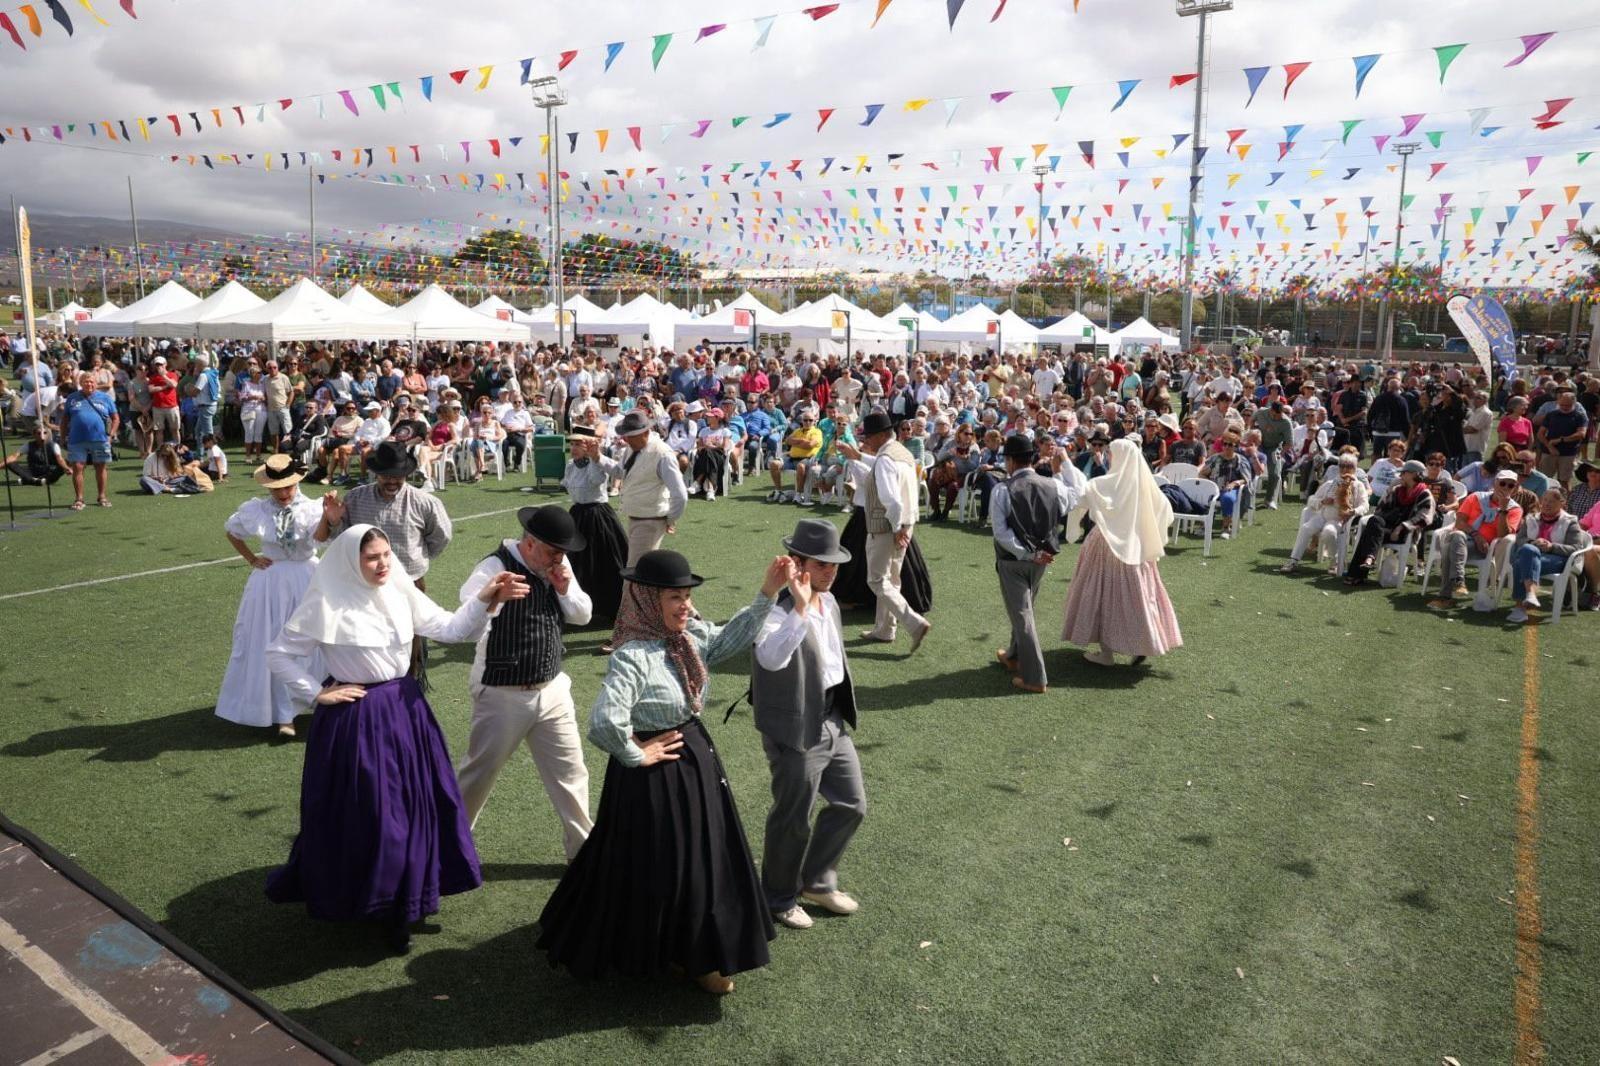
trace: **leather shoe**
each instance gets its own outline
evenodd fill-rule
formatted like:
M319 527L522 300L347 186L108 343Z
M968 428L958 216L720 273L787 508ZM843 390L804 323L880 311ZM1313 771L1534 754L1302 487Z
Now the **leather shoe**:
M824 892L802 891L799 897L801 901L820 907L834 914L847 915L855 913L861 905L853 898L838 890Z
M874 631L869 630L860 632L860 639L864 641L878 643L890 644L894 643L894 638L885 637L878 634Z
M1028 684L1019 676L1014 676L1011 680L1013 687L1026 692L1037 694L1042 694L1046 692L1046 686L1036 686Z
M695 978L695 982L702 990L715 995L725 995L731 993L735 987L733 981L716 971L708 973Z
M815 920L797 903L787 910L773 915L773 920L790 929L803 930L812 928Z
M932 626L932 622L925 622L922 628L911 636L908 655L913 654L917 651L929 633L931 632Z

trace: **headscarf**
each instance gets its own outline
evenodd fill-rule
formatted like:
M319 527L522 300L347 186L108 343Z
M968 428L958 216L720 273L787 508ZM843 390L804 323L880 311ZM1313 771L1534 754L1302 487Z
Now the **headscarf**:
M336 538L323 557L298 608L284 626L284 630L330 645L382 648L412 642L416 601L423 596L400 565L392 565L384 585L372 586L360 572L361 540L375 526L354 524Z
M1091 518L1109 548L1118 560L1128 565L1138 565L1160 559L1165 553L1165 543L1173 518L1172 506L1162 493L1134 441L1125 437L1110 443L1110 472L1089 481L1084 499Z
M619 648L631 641L663 641L668 659L675 669L692 712L697 715L701 712L708 674L706 666L697 645L687 632L674 633L668 630L663 620L660 588L629 581L625 583L612 641L614 647Z

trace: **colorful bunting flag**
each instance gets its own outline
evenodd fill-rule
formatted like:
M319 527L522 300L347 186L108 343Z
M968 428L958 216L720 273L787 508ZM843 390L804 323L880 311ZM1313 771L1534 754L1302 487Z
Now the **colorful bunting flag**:
M1118 110L1125 102L1134 90L1140 83L1142 79L1130 79L1118 81L1119 94L1119 98L1113 106L1112 111Z
M653 36L652 61L652 70L658 69L660 61L672 41L674 34L666 33Z
M1311 64L1311 62L1297 62L1284 65L1286 80L1282 98L1286 99L1292 85Z
M1443 46L1438 46L1434 48L1439 67L1439 79L1441 86L1444 82L1446 73L1453 62L1468 45L1463 43Z
M1381 57L1381 54L1370 54L1361 56L1353 57L1353 61L1355 68L1355 96L1359 98L1366 79Z
M1266 66L1245 68L1244 73L1246 77L1249 91L1249 98L1246 106L1249 107L1265 77L1271 68Z
M1520 65L1542 46L1555 36L1555 32L1547 32L1521 36L1523 51L1504 66L1508 68Z

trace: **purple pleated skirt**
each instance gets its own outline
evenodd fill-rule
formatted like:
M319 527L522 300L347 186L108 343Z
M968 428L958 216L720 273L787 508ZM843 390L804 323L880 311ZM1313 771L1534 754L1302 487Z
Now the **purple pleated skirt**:
M286 864L268 874L266 892L273 902L304 902L311 917L327 920L371 919L412 922L438 911L440 896L468 891L481 884L481 872L445 739L417 683L410 676L366 687L366 694L359 702L317 706L307 741L301 793L301 827Z

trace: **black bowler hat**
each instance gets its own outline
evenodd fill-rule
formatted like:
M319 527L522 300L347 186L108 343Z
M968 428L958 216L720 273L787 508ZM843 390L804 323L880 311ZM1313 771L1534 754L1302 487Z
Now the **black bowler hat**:
M586 548L586 540L578 531L574 522L567 510L555 505L547 505L538 507L525 507L518 510L517 519L527 534L552 548L565 552L578 552Z
M597 437L595 430L590 427L579 424L575 424L569 430L569 436L580 438L593 438Z
M839 530L833 523L823 519L803 519L798 522L792 535L782 540L782 545L789 553L825 563L841 564L849 562L852 557L850 552L841 546Z
M367 470L377 476L396 477L407 478L418 469L418 463L414 456L400 444L392 441L383 441L376 447L367 462Z
M874 410L868 414L862 422L861 431L863 437L870 437L874 435L892 431L894 427L889 415L883 411Z
M1029 437L1021 433L1008 436L1004 442L1003 449L1004 458L1026 461L1032 460L1038 452L1035 442Z
M679 553L664 549L658 549L643 554L635 566L622 569L620 573L624 579L643 585L660 588L692 588L701 585L705 579L692 573L687 559Z

